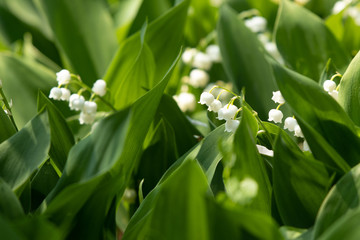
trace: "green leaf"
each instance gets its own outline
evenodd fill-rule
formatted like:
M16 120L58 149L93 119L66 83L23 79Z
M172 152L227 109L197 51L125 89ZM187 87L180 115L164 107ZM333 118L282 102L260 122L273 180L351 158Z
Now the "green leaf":
M359 152L360 142L357 133L356 126L346 114L341 106L326 92L317 83L310 79L293 71L280 66L274 62L273 68L279 88L286 101L290 106L315 157L329 166L343 173L349 171L350 167L356 165L360 159Z
M4 141L16 133L16 130L10 119L7 114L6 114L2 108L0 108L0 143Z
M322 163L316 160L310 155L305 155L293 141L282 130L278 137L275 145L273 171L273 185L276 202L282 219L285 225L301 228L307 228L313 225L318 211L322 202L326 195L330 186L332 180L329 169Z
M20 128L37 114L37 104L36 100L39 89L47 93L51 87L56 85L55 77L54 73L41 65L37 63L10 53L0 53L0 79L2 79L3 85L3 90L8 100L12 99L13 103L12 111L17 125Z
M73 68L74 71L78 73L86 84L90 85L103 75L117 48L117 43L115 29L112 19L106 5L105 1L91 1L81 0L75 2L71 0L57 0L53 1L41 0L36 0L37 5L45 15L48 22L54 34L58 46Z
M324 18L331 14L332 13L332 9L337 0L311 0L313 1L308 1L305 5L306 8L323 18Z
M231 176L235 176L240 181L245 178L249 177L256 181L258 185L258 189L257 196L252 201L249 207L270 215L271 211L271 193L272 189L270 183L270 181L265 168L265 163L258 151L256 145L256 137L258 129L258 125L257 121L248 108L244 106L242 112L242 117L238 128L235 134L234 139L233 147L236 158L235 162L231 169ZM227 187L226 182L225 185Z
M340 83L339 92L339 102L343 107L345 111L352 120L360 127L360 108L359 110L360 104L359 99L360 95L359 90L360 92L360 72L359 68L360 64L360 54L359 52L353 60L352 60L345 73Z
M266 118L270 109L272 108L272 104L270 100L272 95L271 91L275 91L277 89L270 65L265 58L265 51L258 40L255 34L253 33L247 28L242 20L238 19L236 12L226 5L220 9L220 17L217 29L219 40L219 44L223 60L223 64L226 74L235 85L238 90L240 90L245 87L247 101L259 114L260 118Z
M317 82L321 73L329 58L331 58L337 68L344 69L350 60L350 59L342 47L320 18L304 8L287 0L282 0L280 5L275 33L277 45L281 54L289 65L298 72L311 78Z
M145 93L145 90L155 85L165 74L168 70L173 60L177 55L179 50L189 2L186 0L171 9L161 17L149 24L145 32L144 30L133 35L124 42L117 52L106 73L104 78L107 82L110 88L117 93L111 96L111 101L115 103L114 105L118 107L123 107L127 104L131 103ZM128 100L129 90L130 87L132 95L130 95ZM162 34L166 32L166 37Z
M24 128L0 145L0 176L4 181L8 183L12 190L16 192L20 195L23 185L37 169L40 166L46 161L48 152L50 147L50 130L49 130L47 113L44 112L39 114L28 123Z
M122 194L138 164L144 140L154 116L164 90L169 80L172 71L180 56L179 54L169 71L155 87L134 103L131 107L115 113L100 121L94 132L74 146L71 150L61 178L53 190L47 197L38 211L61 227L65 234L70 238L95 239L103 238L103 224L107 221L114 221L114 219L106 219L112 215L109 209L113 201L117 196ZM98 220L89 223L89 218Z
M61 172L64 167L68 154L71 148L75 142L73 135L62 114L46 96L41 92L39 92L38 99L38 109L40 110L46 107L49 119L51 135L51 147L49 153L51 158L57 167Z
M340 234L349 235L349 237L356 232L351 231L347 226L353 226L353 224L358 223L360 207L360 165L356 165L350 172L343 176L328 194L319 211L314 228L314 240L322 236L340 236ZM345 232L344 230L350 231L350 234ZM325 239L337 239L335 238L324 238ZM355 239L353 238L343 238L346 239Z
M6 217L6 218L10 220L14 220L20 218L24 216L24 212L20 203L17 197L13 192L9 185L1 178L0 179L0 196L1 194L0 203L0 216Z

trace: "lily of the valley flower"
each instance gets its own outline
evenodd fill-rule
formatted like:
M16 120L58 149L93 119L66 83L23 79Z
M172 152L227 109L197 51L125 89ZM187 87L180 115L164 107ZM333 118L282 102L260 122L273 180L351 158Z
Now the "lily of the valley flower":
M194 48L189 48L187 49L186 49L182 55L182 61L186 64L191 64L194 59L195 56L198 52L198 50Z
M100 79L98 79L94 84L92 88L92 90L93 92L101 97L105 95L106 93L106 82L104 80Z
M220 120L225 120L227 121L234 118L235 115L238 110L238 108L234 105L230 105L229 107L226 105L218 111L218 117L216 117Z
M65 88L61 88L61 90L62 94L60 99L64 101L69 101L70 96L71 94L70 90Z
M49 98L51 98L55 100L60 100L62 95L62 91L61 89L57 87L53 87L50 91Z
M85 100L83 96L76 94L72 94L69 99L69 106L71 110L75 110L78 111L82 110L85 102Z
M285 103L285 100L282 95L280 91L275 91L277 92L273 92L273 95L271 99L276 103L283 104Z
M201 87L205 87L206 85L209 81L209 77L208 73L200 69L194 69L190 72L189 77L189 84L194 87L196 88Z
M211 68L212 64L211 58L206 54L201 52L198 52L194 57L192 64L193 67L201 69L208 70Z
M240 123L240 121L238 120L232 119L230 119L226 121L225 126L225 131L228 132L235 132L237 129Z
M179 96L174 96L174 98L178 105L180 109L184 112L188 111L192 111L195 109L196 105L196 100L195 96L191 93L185 92L183 92L178 95Z
M56 73L57 79L59 85L65 85L69 83L70 83L71 77L71 75L69 71L65 69L61 70L60 72Z
M211 93L207 92L203 92L200 97L200 99L199 103L202 104L207 104L205 105L210 106L213 102L215 99L213 95Z
M284 129L287 129L292 132L293 131L294 131L296 126L298 125L297 120L291 117L287 117L285 120Z
M209 57L211 61L217 63L221 62L222 58L221 57L220 49L218 45L209 45L206 49L206 53Z
M208 111L218 112L222 107L222 105L221 101L220 101L216 99L216 100L213 101L208 108Z
M323 86L324 90L328 92L330 92L336 90L336 83L334 81L330 80L326 80L325 82L324 80Z
M280 110L276 109L271 109L269 112L269 117L268 121L274 121L276 123L280 123L282 122L283 114Z
M256 16L249 19L245 20L245 24L251 31L256 33L260 32L264 32L266 30L267 20L265 18L258 16Z

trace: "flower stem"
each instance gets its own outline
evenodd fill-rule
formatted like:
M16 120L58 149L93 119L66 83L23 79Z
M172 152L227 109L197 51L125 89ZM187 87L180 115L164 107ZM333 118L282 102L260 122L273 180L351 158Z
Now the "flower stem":
M18 130L18 129L14 119L13 116L10 105L9 104L3 91L1 87L0 90L0 94L2 98L2 100L4 103L6 108L9 113L8 115L13 125L17 132Z

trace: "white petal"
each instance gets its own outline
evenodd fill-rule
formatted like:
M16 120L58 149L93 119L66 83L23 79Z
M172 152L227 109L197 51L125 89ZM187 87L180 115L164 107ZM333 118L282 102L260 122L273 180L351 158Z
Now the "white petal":
M264 146L256 144L256 146L260 154L272 157L274 156L274 154L273 150L270 150L268 149Z
M294 131L296 125L298 125L297 120L291 117L289 117L285 119L285 122L284 129L287 129L292 132L293 131Z
M268 121L274 121L276 123L281 123L283 117L283 113L279 110L275 109L271 109L269 112L269 117Z

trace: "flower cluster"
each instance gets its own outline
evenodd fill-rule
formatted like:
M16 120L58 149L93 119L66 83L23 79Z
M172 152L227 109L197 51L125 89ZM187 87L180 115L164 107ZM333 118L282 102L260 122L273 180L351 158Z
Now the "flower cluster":
M213 94L211 93L212 89L208 92L204 92L201 94L199 103L208 106L208 111L212 111L216 113L218 113L218 115L217 119L226 121L225 126L225 131L228 132L235 132L238 127L240 123L239 120L236 120L237 113L241 110L237 106L233 105L234 100L235 100L240 97L239 96L235 96L229 103L223 106L219 98L222 92L228 90L224 90L220 92L216 99L215 98ZM215 86L211 89L220 88L217 86Z
M91 89L82 83L79 77L72 79L72 74L68 70L64 69L59 72L56 75L58 83L58 87L53 87L50 92L49 97L55 100L69 101L69 106L71 110L80 111L80 115L79 120L80 124L92 124L96 117L97 103L93 100L95 96L103 97L106 93L106 83L104 80L100 79L96 81ZM69 84L72 84L73 82L83 87L76 93L71 94L71 92L68 88ZM92 94L89 100L85 100L84 96L81 95L84 91L88 91Z
M347 16L352 17L356 25L360 26L360 9L355 5L354 5L352 0L340 0L342 1L337 1L334 5L332 11L333 14L337 14L341 12L343 12L343 16Z
M329 95L333 97L336 100L338 100L338 95L337 86L334 80L337 77L342 77L341 74L337 73L338 74L333 75L330 80L325 80L323 84L323 87L325 91L329 93Z
M283 118L283 114L279 108L283 105L285 104L285 100L282 95L280 91L275 91L277 92L273 92L272 100L276 103L280 103L276 109L271 109L269 112L269 116L268 121L273 121L276 123L281 123ZM304 136L300 127L297 121L294 117L287 117L284 122L284 129L286 129L291 132L294 132L294 136L302 138L304 138ZM309 151L309 149L306 140L305 140L303 144L304 148L303 147L304 151Z

